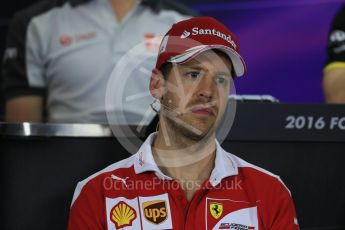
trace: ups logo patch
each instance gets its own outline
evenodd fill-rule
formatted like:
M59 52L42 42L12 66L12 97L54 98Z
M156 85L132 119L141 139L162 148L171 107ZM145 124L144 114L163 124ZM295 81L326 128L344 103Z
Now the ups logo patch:
M141 205L143 205L144 215L145 219L154 224L158 225L165 221L167 219L168 215L166 205L166 201L164 200L156 200L152 201L145 202Z

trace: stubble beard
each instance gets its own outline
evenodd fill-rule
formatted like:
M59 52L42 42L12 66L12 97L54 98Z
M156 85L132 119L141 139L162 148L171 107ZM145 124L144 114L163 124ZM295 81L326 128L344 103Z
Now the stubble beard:
M193 143L200 142L204 140L208 140L212 135L215 131L215 124L211 125L205 130L204 131L199 129L198 125L192 122L186 121L183 119L177 117L171 118L173 117L166 117L166 121L168 124L169 128L173 129L172 130L171 134L174 135L178 135L183 138L188 140ZM177 119L182 119L179 121L183 121L185 123L178 122ZM201 132L195 132L197 131L195 130L199 131ZM189 127L193 127L193 129L191 128Z

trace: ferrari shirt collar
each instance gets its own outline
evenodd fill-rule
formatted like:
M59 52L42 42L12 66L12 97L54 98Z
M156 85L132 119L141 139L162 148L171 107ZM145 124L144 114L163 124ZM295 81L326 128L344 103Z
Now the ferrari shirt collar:
M151 147L156 133L153 133L149 135L149 136L142 145L138 152L136 154L134 168L135 166L135 171L137 174L149 171L154 171L158 178L172 180L172 178L163 174L157 165L153 157L152 151Z
M210 182L214 187L220 183L224 178L238 174L238 168L230 153L226 152L220 145L216 139L216 151L215 166L211 173L210 178Z
M226 152L220 145L216 140L216 151L215 166L211 173L210 178L210 182L212 186L216 186L225 178L230 176L237 175L238 171L238 168L230 153ZM142 145L138 152L136 154L134 166L135 171L137 174L145 172L151 171L155 172L156 176L162 179L172 180L172 178L168 176L164 175L164 173L160 170L155 161L152 154L152 148L151 148L154 138L157 133L152 133L146 140Z

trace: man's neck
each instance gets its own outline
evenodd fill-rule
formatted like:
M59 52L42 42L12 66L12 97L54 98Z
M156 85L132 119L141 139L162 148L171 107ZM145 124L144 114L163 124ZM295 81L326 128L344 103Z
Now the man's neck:
M175 133L174 129L169 129L169 132L164 132L162 125L157 135L152 144L153 156L158 166L164 174L171 177L180 182L180 183L184 189L185 185L189 186L194 183L193 189L190 192L185 190L189 199L192 195L198 188L210 175L214 167L216 151L215 135L213 134L206 137L199 141L190 140L179 133Z
M138 0L109 0L112 7L114 13L119 23L121 23L124 18L133 8L136 4L137 4Z

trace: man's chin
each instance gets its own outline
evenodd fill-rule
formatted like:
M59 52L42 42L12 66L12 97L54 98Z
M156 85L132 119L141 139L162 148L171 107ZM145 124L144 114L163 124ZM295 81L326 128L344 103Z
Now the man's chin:
M215 133L215 128L214 121L205 122L198 119L184 119L179 120L168 118L167 121L171 124L170 127L173 128L176 133L184 137L193 141L194 142L203 141L204 138L209 139L206 137L211 136Z
M180 133L185 137L193 141L194 142L196 142L205 141L209 139L207 138L213 135L215 131L213 127L208 128L204 127L203 128L196 126L194 126L196 130L192 130L185 127L179 127Z
M204 137L205 137L207 133L196 133L188 131L186 132L182 132L182 135L188 139L193 141L194 142L198 142L202 141Z

